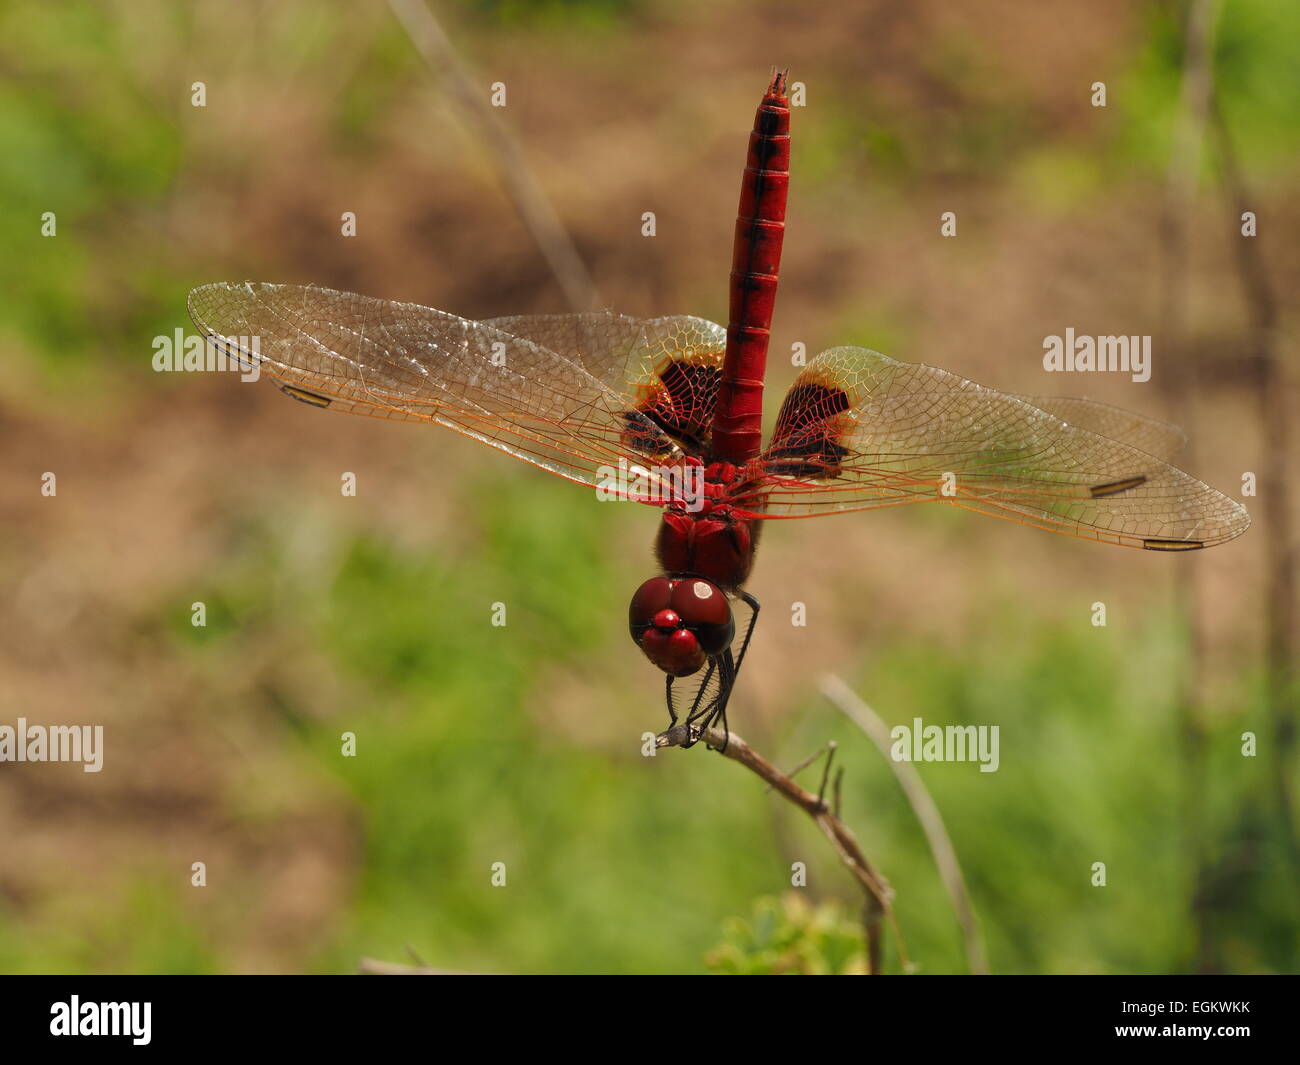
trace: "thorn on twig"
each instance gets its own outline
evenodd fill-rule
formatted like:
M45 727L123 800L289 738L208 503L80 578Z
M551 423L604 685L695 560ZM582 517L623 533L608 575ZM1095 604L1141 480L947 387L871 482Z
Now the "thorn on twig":
M793 779L799 772L815 763L824 754L829 750L833 750L835 746L835 741L829 741L827 744L820 748L786 774L789 778ZM765 794L771 792L775 785L770 784L765 790Z
M827 745L828 756L824 767L821 781L818 793L818 804L824 812L827 808L824 797L832 766L837 746L835 741L830 741Z

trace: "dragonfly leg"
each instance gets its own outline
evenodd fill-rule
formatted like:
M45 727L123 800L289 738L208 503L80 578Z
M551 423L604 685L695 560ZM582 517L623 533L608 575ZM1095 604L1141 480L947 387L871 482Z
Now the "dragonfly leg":
M673 685L675 678L671 673L666 676L666 702L668 711L670 715L670 728L677 724L678 718L674 708L673 690Z
M737 677L742 665L755 628L760 609L760 605L756 598L746 592L741 591L738 597L750 607L752 613L738 654L735 663L735 673Z
M707 719L701 728L702 732L708 729L714 721L720 718L723 730L727 737L718 752L725 752L729 741L729 727L726 714L728 704L752 637L761 607L756 598L742 590L738 596L751 608L751 615L737 656L733 659L730 648L719 657L721 677L720 692L710 708Z
M724 734L724 741L721 747L717 749L718 753L725 753L729 744L729 726L727 718L727 700L721 700L718 712L718 716L720 716L722 729Z
M693 735L697 729L696 723L703 715L711 715L711 711L716 702L716 698L708 703L701 710L701 704L709 690L709 685L718 666L718 658L710 658L707 671L698 689L685 722L689 733ZM688 748L698 741L698 735L693 738L689 735L686 743L682 744L683 748Z
M726 751L729 741L729 729L726 713L731 693L734 689L737 666L733 662L732 655L729 648L723 655L719 656L720 690L710 709L701 731L706 731L716 720L721 719L725 742L717 750L721 753Z

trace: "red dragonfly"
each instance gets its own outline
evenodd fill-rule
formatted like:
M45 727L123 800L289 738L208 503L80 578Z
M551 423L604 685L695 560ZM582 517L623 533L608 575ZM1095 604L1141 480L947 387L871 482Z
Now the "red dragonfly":
M783 239L789 163L789 106L784 75L775 72L755 116L742 183L731 275L728 327L688 316L637 319L607 312L469 320L435 309L314 287L257 283L204 285L189 294L189 313L212 345L273 378L285 394L316 407L445 426L580 484L663 509L655 550L662 572L637 588L628 612L631 638L664 674L671 723L683 712L692 742L725 712L760 611L745 589L761 528L769 521L921 503L946 504L1087 540L1159 551L1184 551L1223 543L1245 532L1250 520L1243 506L1168 463L1185 439L1177 428L1108 405L1072 398L1033 398L996 392L934 367L903 363L863 347L833 347L803 368L787 394L766 448L760 434L765 365ZM744 603L749 617L737 651L734 606Z

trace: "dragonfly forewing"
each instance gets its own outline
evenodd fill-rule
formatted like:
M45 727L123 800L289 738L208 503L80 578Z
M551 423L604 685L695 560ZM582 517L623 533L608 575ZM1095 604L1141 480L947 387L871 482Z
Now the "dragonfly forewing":
M477 322L431 308L309 286L221 283L196 288L189 296L190 314L209 341L274 378L287 395L319 407L382 418L436 423L468 435L572 480L592 485L609 483L605 471L624 460L644 470L653 482L656 467L683 463L687 456L671 418L656 418L655 400L662 387L656 368L669 365L681 349L722 352L722 329L695 318L640 320L612 314L553 316Z

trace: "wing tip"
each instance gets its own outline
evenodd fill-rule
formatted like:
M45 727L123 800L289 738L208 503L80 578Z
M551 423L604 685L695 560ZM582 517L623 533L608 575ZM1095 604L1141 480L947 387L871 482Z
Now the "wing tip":
M1147 550L1172 552L1194 550L1225 544L1240 537L1251 527L1252 521L1246 507L1232 499L1234 510L1233 520L1228 523L1221 534L1203 539L1184 539L1151 537L1142 539L1141 546Z

